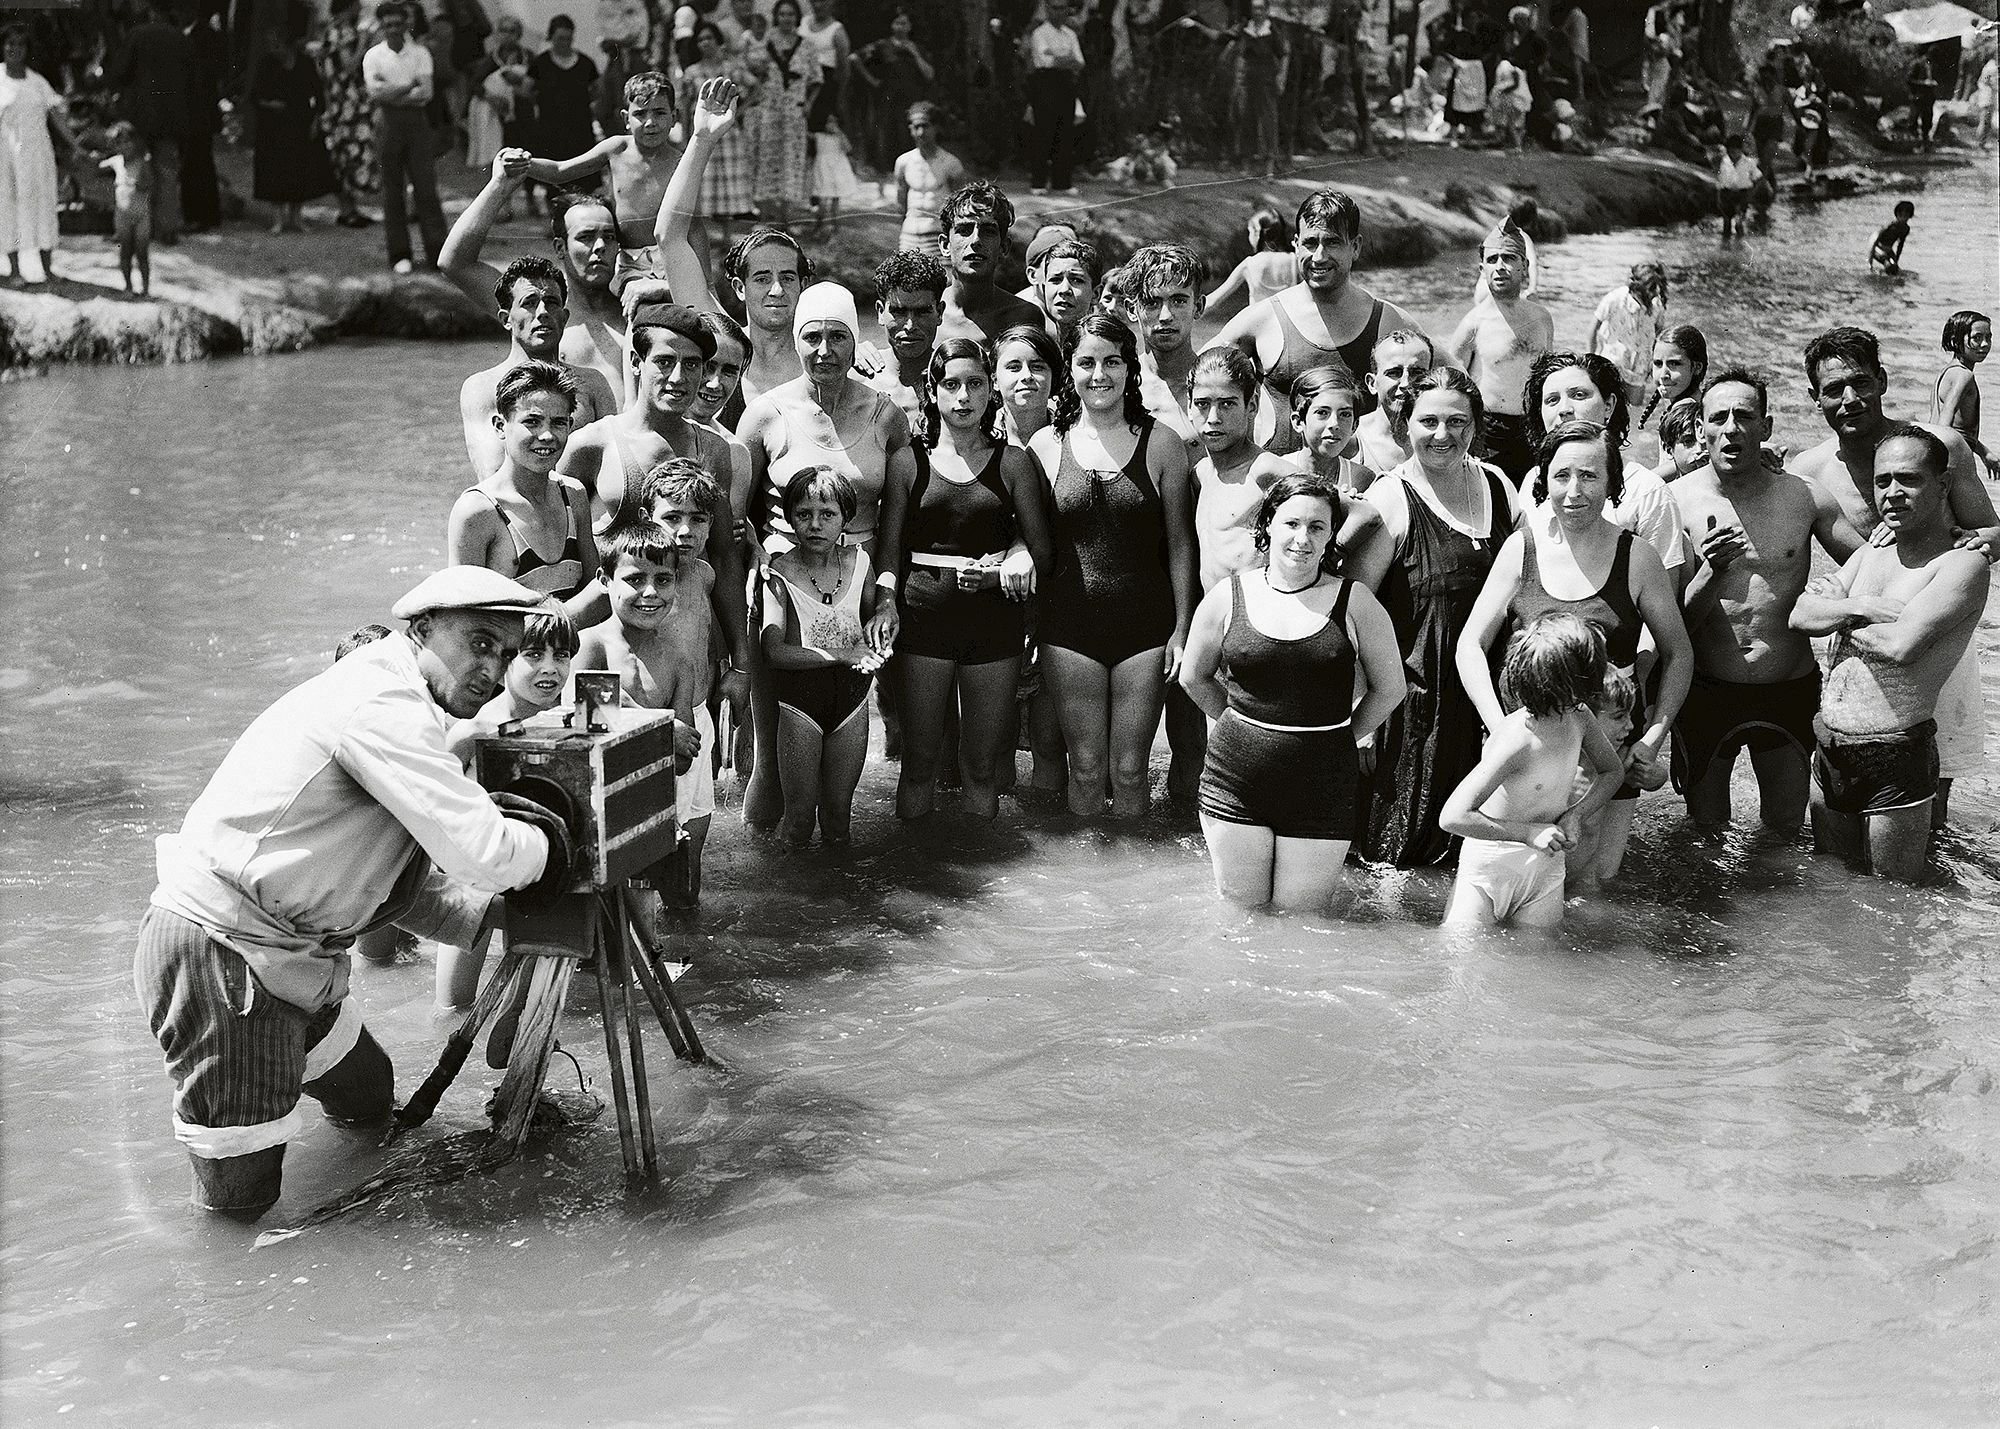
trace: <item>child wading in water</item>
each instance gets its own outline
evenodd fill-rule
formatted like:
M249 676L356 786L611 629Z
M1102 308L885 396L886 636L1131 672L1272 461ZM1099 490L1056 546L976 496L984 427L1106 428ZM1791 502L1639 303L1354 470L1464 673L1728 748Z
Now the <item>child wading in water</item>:
M1559 925L1564 912L1565 851L1581 843L1585 822L1612 800L1624 775L1624 762L1592 712L1605 684L1606 656L1603 638L1594 626L1571 614L1540 616L1509 643L1499 693L1511 710L1488 736L1480 762L1446 801L1439 820L1442 830L1464 838L1455 885L1444 920L1446 926L1494 925L1549 928ZM1593 770L1587 794L1573 796L1580 761Z
M1942 348L1955 359L1937 378L1928 421L1957 432L1986 468L1989 478L2000 477L2000 459L1981 442L1981 394L1974 369L1989 356L1992 346L1992 326L1988 315L1974 310L1959 310L1948 319L1942 333Z
M795 546L773 558L766 570L761 643L772 674L779 710L777 757L783 804L781 833L795 847L809 843L816 822L825 845L849 843L852 799L866 760L868 740L867 702L873 675L891 652L868 644L877 591L866 550L842 543L842 533L857 509L858 498L848 478L826 466L811 466L795 472L782 492L782 510L794 533Z
M496 387L492 423L502 442L502 463L492 476L463 492L450 513L447 537L448 563L485 566L568 605L588 589L598 567L588 494L579 482L552 474L568 443L578 398L578 385L569 370L532 359L507 370Z
M1878 232L1873 241L1869 254L1870 270L1879 265L1885 274L1900 274L1901 257L1910 232L1910 225L1916 214L1914 204L1905 199L1897 203L1893 211L1893 219Z
M119 265L126 293L134 292L133 271L136 265L139 275L138 294L150 295L150 247L152 235L151 205L156 173L146 144L131 123L119 120L106 133L115 151L98 166L112 173L114 189L114 233L118 247Z

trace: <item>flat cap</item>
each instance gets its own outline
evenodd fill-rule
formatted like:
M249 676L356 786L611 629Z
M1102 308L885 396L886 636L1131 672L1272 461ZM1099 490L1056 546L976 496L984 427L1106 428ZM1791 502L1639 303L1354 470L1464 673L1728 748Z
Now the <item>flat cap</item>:
M391 607L392 617L407 621L427 612L458 609L530 614L550 609L548 597L485 567L468 565L448 566L425 578Z

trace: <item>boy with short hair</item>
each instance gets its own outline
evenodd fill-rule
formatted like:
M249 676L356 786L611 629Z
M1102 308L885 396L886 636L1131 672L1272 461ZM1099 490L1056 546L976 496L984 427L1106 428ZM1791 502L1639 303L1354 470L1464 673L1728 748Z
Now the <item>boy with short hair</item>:
M135 264L139 274L138 295L150 295L150 247L153 227L152 207L155 172L146 143L130 122L118 121L109 128L106 136L114 151L98 165L113 174L114 200L114 233L118 248L119 265L125 292L135 292L132 277Z
M1901 256L1910 232L1910 224L1916 213L1913 202L1905 200L1895 204L1892 221L1879 230L1872 243L1869 255L1871 270L1878 264L1886 275L1899 275Z
M1500 697L1512 709L1488 735L1480 762L1451 795L1440 816L1441 828L1464 839L1452 896L1443 921L1446 926L1496 925L1548 929L1559 925L1564 911L1565 851L1579 843L1585 822L1612 800L1624 775L1624 762L1602 729L1592 708L1605 686L1605 642L1597 628L1575 615L1561 613L1539 617L1510 641L1501 677ZM1592 767L1590 787L1581 798L1573 797L1580 761Z
M1371 369L1364 380L1376 408L1360 417L1355 430L1359 459L1377 473L1386 474L1413 457L1408 428L1416 384L1435 364L1434 346L1422 332L1401 328L1380 337L1371 353Z
M709 632L714 622L709 599L715 577L701 556L720 486L713 476L691 459L671 458L649 473L645 505L650 519L612 529L603 540L603 565L598 575L609 594L612 617L582 634L577 662L581 668L613 670L620 675L625 695L642 708L672 710L675 717L676 813L687 840L686 873L682 886L664 891L668 906L692 908L699 898L701 855L714 808L713 746L715 725L707 707L714 669Z
M1140 340L1141 359L1140 392L1149 413L1189 444L1191 458L1195 455L1193 422L1189 414L1197 349L1193 340L1196 321L1202 313L1206 292L1206 266L1200 256L1186 244L1168 243L1141 247L1123 267L1122 314Z
M1095 246L1079 238L1060 243L1044 255L1034 284L1041 308L1048 314L1048 328L1059 344L1065 342L1083 318L1095 309L1102 264Z
M1480 263L1484 289L1455 331L1447 349L1478 382L1484 403L1486 456L1518 486L1536 463L1523 406L1525 381L1535 360L1555 347L1553 319L1547 308L1523 295L1530 272L1526 236L1510 214L1482 242Z

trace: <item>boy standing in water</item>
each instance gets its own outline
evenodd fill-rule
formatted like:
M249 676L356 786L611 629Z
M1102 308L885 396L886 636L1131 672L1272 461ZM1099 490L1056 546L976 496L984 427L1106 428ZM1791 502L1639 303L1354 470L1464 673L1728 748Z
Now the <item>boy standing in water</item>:
M1916 212L1913 202L1905 200L1897 203L1893 211L1892 221L1878 232L1873 241L1869 255L1870 270L1879 265L1886 275L1900 275L1900 264L1902 253L1910 232L1910 224Z
M1444 926L1496 925L1548 929L1559 925L1564 911L1565 851L1581 841L1586 820L1612 800L1624 776L1624 760L1605 734L1593 710L1605 684L1606 656L1602 634L1579 617L1565 613L1541 616L1511 640L1501 676L1501 699L1512 708L1487 738L1480 762L1448 799L1440 816L1440 827L1465 839ZM1580 762L1594 770L1587 794L1572 798Z
M1488 292L1476 301L1451 338L1447 350L1477 380L1485 406L1486 454L1517 486L1536 464L1522 404L1527 374L1536 359L1554 348L1553 318L1545 307L1521 295L1529 272L1525 235L1509 216L1482 242L1481 265Z
M669 525L646 521L616 528L604 538L601 576L610 596L612 618L582 634L576 661L579 668L613 670L620 675L624 694L642 708L672 711L675 717L676 814L687 843L685 882L662 895L670 907L693 908L699 899L701 855L714 808L713 721L707 706L714 664L710 651L712 569L700 557L719 490L717 481L695 462L677 458L661 464L650 480L649 511L669 516Z
M1979 552L1958 546L1947 486L1949 452L1941 439L1917 426L1898 426L1875 449L1872 485L1882 521L1894 534L1893 545L1863 545L1837 576L1817 583L1798 598L1790 621L1795 631L1834 637L1819 720L1812 813L1815 848L1853 859L1878 875L1916 881L1928 867L1933 833L1932 804L1939 783L1936 710L1939 696L1970 644L1988 593L1987 562Z

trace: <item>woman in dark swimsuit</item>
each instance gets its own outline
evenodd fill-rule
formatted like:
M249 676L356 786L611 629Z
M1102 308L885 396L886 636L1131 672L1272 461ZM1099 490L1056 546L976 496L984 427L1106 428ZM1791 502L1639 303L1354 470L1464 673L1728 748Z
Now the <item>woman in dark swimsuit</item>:
M1603 428L1585 421L1556 426L1541 442L1532 513L1502 547L1457 644L1456 665L1463 686L1489 731L1506 713L1495 690L1488 661L1490 648L1507 628L1523 628L1540 615L1567 611L1597 626L1605 638L1609 665L1631 677L1642 634L1649 634L1658 656L1658 696L1651 709L1632 712L1642 730L1626 751L1628 781L1600 823L1594 845L1570 858L1570 874L1586 883L1615 875L1622 860L1640 787L1658 788L1666 773L1661 759L1667 735L1688 693L1694 658L1674 586L1652 545L1608 518L1606 507L1620 498L1623 474L1619 454Z
M1055 569L1041 596L1041 660L1056 695L1068 758L1068 802L1073 813L1101 813L1108 775L1114 817L1140 818L1149 804L1148 757L1163 705L1165 680L1175 675L1195 601L1194 541L1186 448L1172 432L1156 426L1140 401L1138 348L1130 328L1116 317L1097 312L1084 317L1065 346L1069 380L1057 397L1054 423L1031 439L1030 449L1051 479Z
M1356 736L1371 736L1404 698L1404 678L1393 626L1367 587L1322 569L1341 523L1343 500L1338 490L1310 475L1287 475L1272 483L1257 511L1254 542L1265 557L1263 569L1238 572L1211 589L1195 615L1180 675L1181 685L1213 722L1197 797L1220 896L1253 907L1317 909L1338 886L1359 813L1361 775ZM1365 694L1356 703L1356 666L1365 677Z

